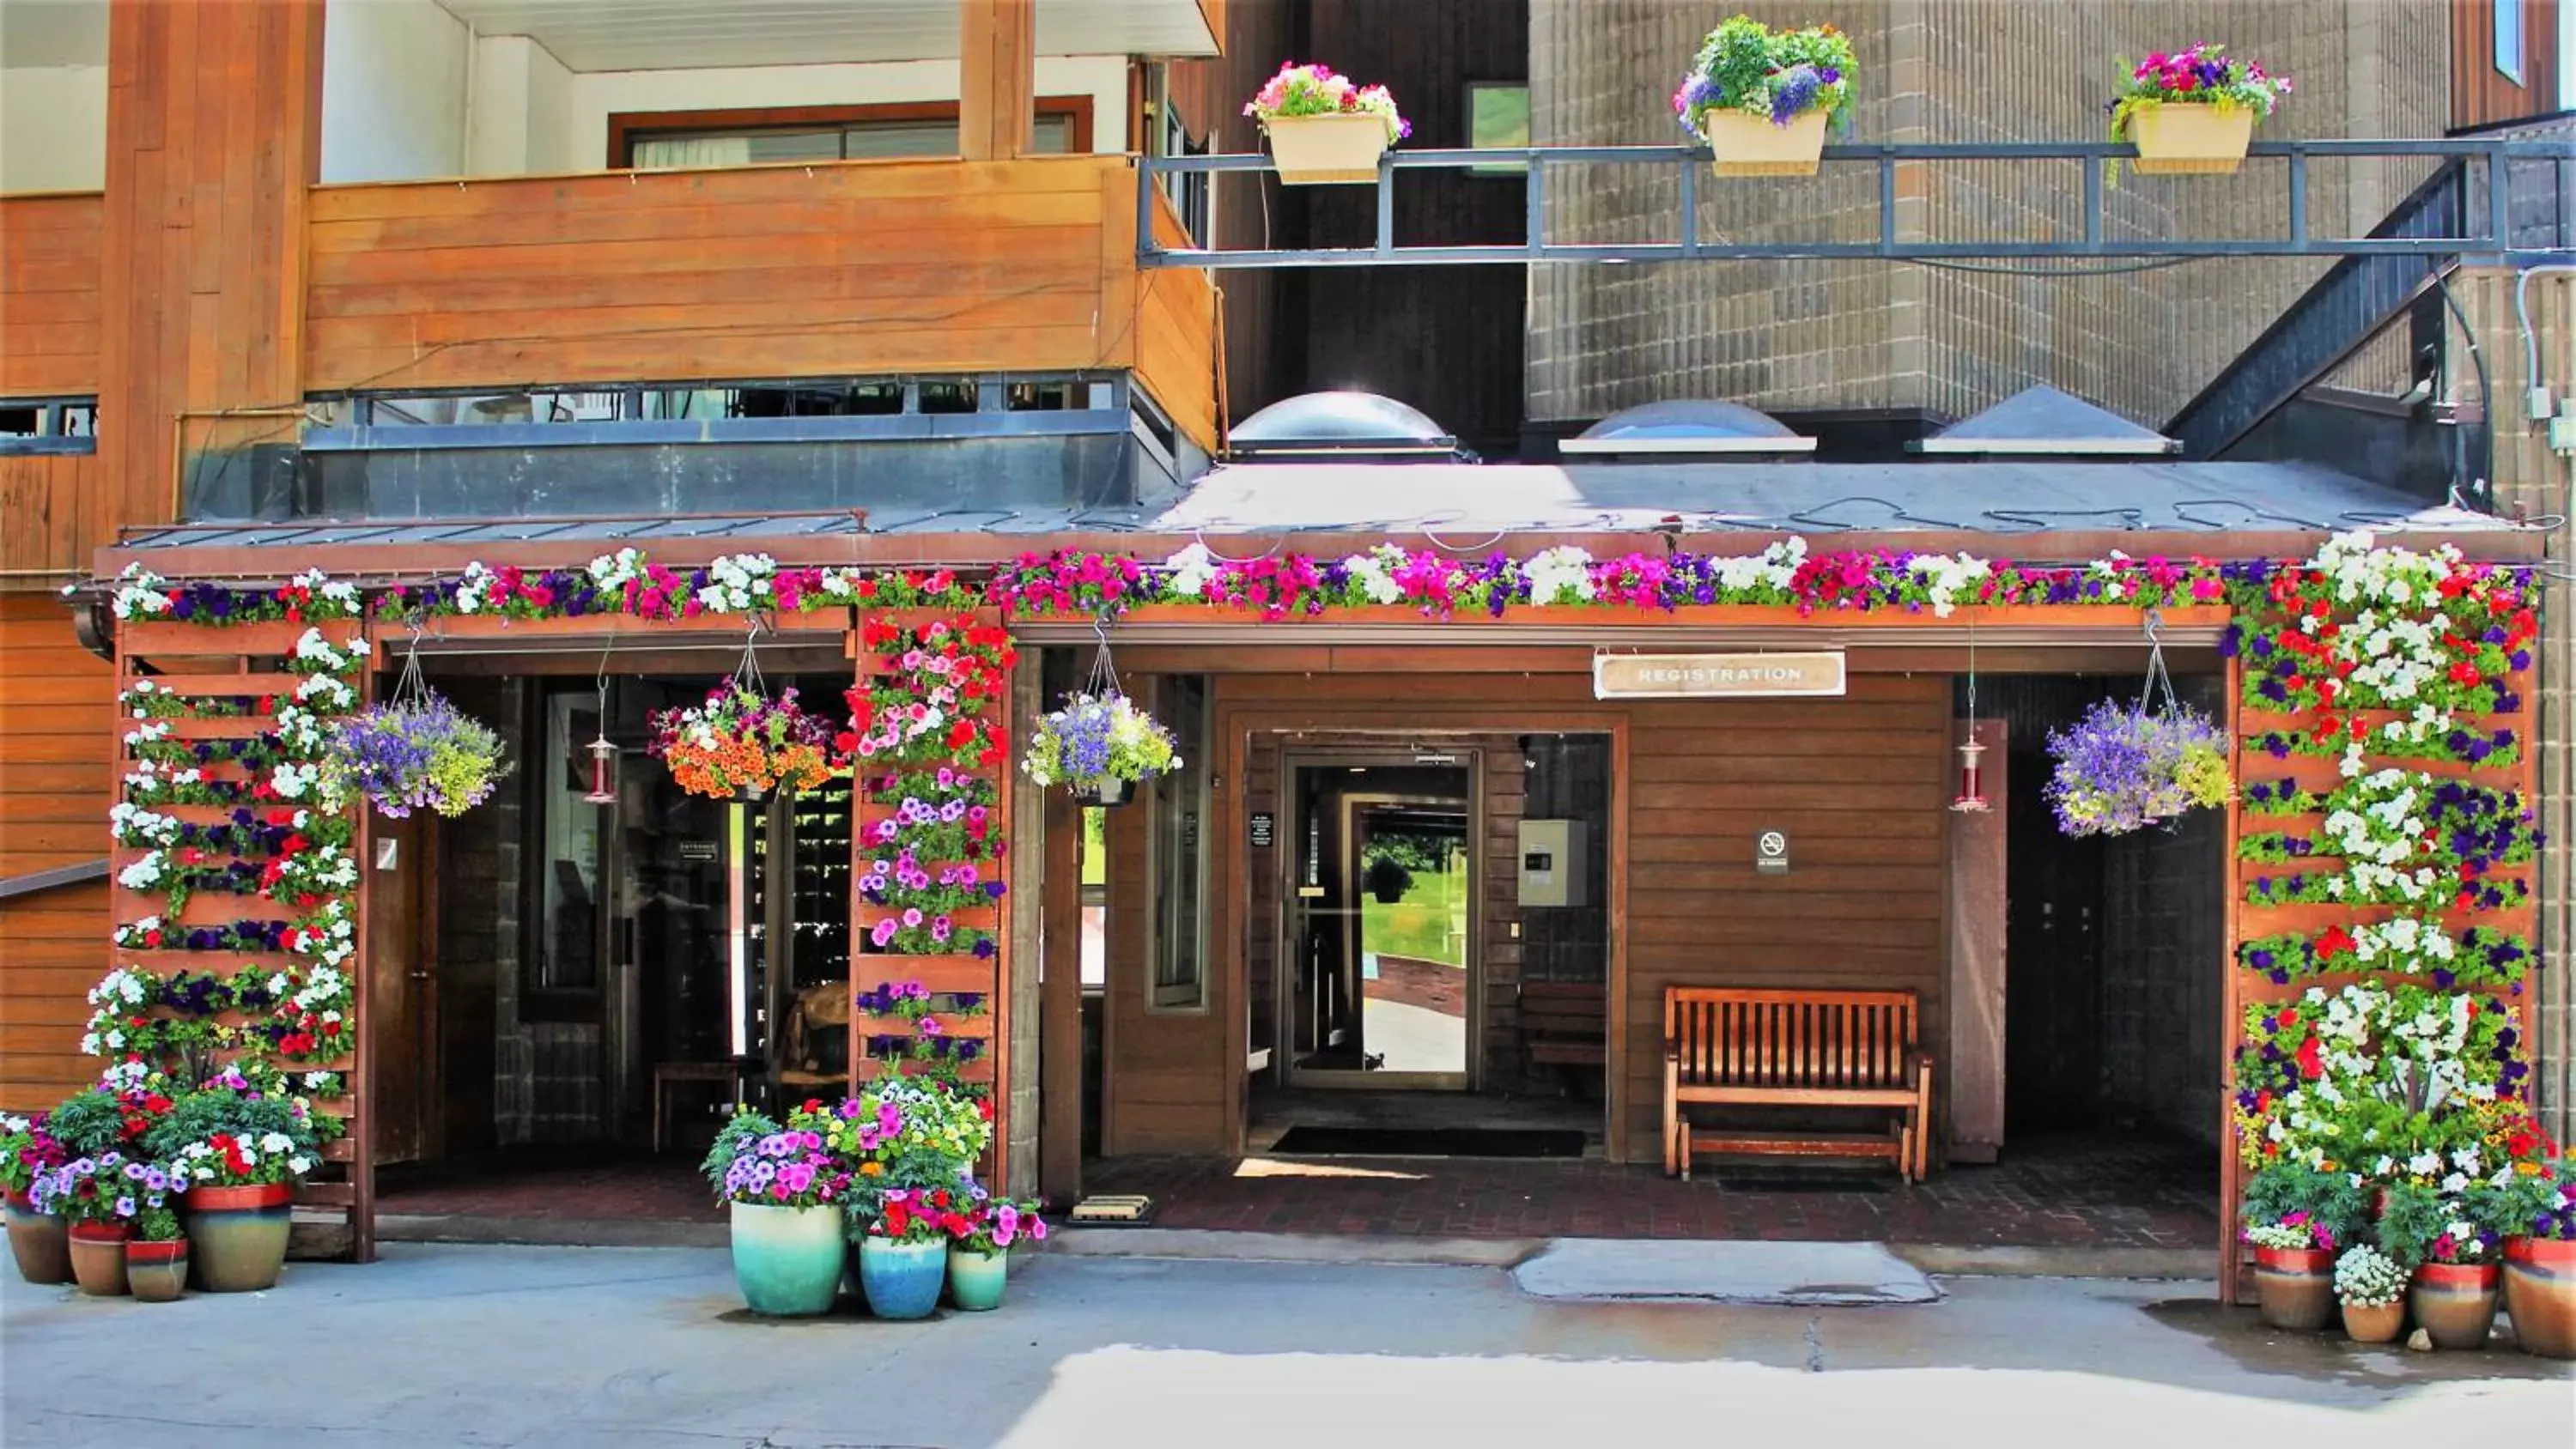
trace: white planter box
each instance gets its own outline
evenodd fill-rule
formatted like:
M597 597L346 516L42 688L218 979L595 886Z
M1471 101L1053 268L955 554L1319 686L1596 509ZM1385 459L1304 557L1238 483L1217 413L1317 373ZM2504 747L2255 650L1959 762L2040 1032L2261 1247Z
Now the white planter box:
M1276 169L1284 185L1369 183L1377 180L1379 159L1389 146L1386 122L1374 114L1341 114L1274 118L1264 123Z

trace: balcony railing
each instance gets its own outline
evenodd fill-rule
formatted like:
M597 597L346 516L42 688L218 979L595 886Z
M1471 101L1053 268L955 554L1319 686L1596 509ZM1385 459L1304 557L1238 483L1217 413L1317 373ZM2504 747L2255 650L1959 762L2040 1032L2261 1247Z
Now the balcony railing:
M1139 268L1140 226L1161 245L1184 239L1177 220L1124 156L1068 156L992 162L925 160L320 187L311 195L305 378L308 394L674 382L712 378L1130 371L1181 430L1208 446L1215 435L1215 297L1205 275Z
M1281 249L1193 248L1144 239L1137 259L1144 268L1262 268L1434 264L1631 263L1744 259L1872 259L1897 260L2229 256L2493 255L2520 262L2566 255L2514 244L2514 187L2537 173L2528 163L2563 160L2563 143L2479 136L2441 139L2318 140L2258 143L2250 149L2249 176L2275 165L2282 190L2278 229L2266 236L2197 231L2187 189L2202 177L2177 179L2171 227L2157 232L2116 226L2109 215L2107 164L2135 158L2133 146L2103 142L1828 145L1823 152L1823 181L1834 182L1845 168L1867 166L1875 174L1875 225L1870 234L1750 241L1704 236L1701 197L1725 195L1721 188L1815 185L1793 179L1719 180L1709 173L1710 151L1684 146L1591 146L1389 151L1379 161L1374 237L1364 246ZM2309 212L2313 163L2371 160L2468 161L2486 179L2485 203L2451 236L2386 236L2319 230ZM2062 235L1993 234L1928 238L1908 234L1899 203L1922 192L1907 173L1931 164L1972 162L2044 166L2081 200ZM1504 166L1526 165L1526 226L1519 242L1475 245L1410 245L1397 236L1395 190L1402 173ZM1675 172L1676 214L1662 239L1605 243L1550 241L1549 199L1556 180L1584 167L1649 169ZM1192 172L1258 172L1271 168L1267 155L1144 157L1147 177Z

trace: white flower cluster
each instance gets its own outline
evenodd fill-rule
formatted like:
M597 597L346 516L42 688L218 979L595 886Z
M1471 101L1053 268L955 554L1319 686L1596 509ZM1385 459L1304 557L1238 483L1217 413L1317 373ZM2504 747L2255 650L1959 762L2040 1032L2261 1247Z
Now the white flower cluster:
M1201 542L1194 542L1165 561L1165 596L1177 600L1194 600L1202 597L1207 586L1221 572L1222 562Z
M149 696L156 694L171 694L176 693L157 686L149 679L139 679L132 685L118 694L118 704L129 711L131 717L138 720L151 718L143 702Z
M482 612L489 607L493 590L497 584L497 576L477 560L464 566L459 583L452 596L453 605L458 613L470 615Z
M119 884L128 890L151 891L162 884L169 870L169 858L165 850L155 849L144 854L120 870L117 877Z
M710 613L745 613L768 608L773 601L772 579L776 571L776 561L767 554L725 555L710 562L707 583L691 595Z
M123 1053L129 1040L124 1026L133 1009L147 1005L157 992L158 978L129 967L116 967L88 992L87 999L95 1010L80 1041L83 1055L105 1056Z
M354 889L358 879L357 865L351 852L343 846L331 845L317 848L294 861L294 878L303 889L334 890Z
M1973 601L1980 586L1994 574L1991 563L1962 552L1954 556L1934 555L1916 555L1908 567L1923 580L1929 594L1933 613L1937 617L1949 617L1960 604ZM2118 586L2115 580L2105 587L2114 589Z
M646 575L646 557L640 549L627 547L610 554L595 557L587 567L588 576L594 587L603 592L621 592L630 583L640 582Z
M2383 922L2365 923L2349 927L2357 959L2367 964L2388 960L2403 963L2411 970L2430 969L2456 959L2459 945L2437 921L2401 916Z
M347 900L336 899L325 903L292 947L299 954L317 957L327 966L337 967L354 953L354 911Z
M1759 590L1785 592L1806 560L1808 545L1801 535L1768 546L1759 554L1738 556L1712 561L1717 584L1724 590L1736 592Z
M270 783L272 789L279 797L291 800L322 799L324 768L318 763L290 763L279 764L271 774Z
M168 582L136 562L128 564L119 576L120 586L112 596L112 611L119 621L143 620L169 612L173 605L167 592Z
M120 844L136 846L145 845L165 847L175 844L181 832L181 821L126 801L118 801L109 811L113 838Z
M856 569L845 567L833 567L822 570L816 593L821 597L844 604L855 602L858 596L858 586L867 575Z
M296 759L317 760L329 744L331 732L313 711L298 705L284 705L279 708L273 722L273 729L285 751Z
M1405 592L1394 576L1394 571L1409 562L1405 550L1391 543L1384 543L1365 553L1353 555L1344 560L1344 567L1367 599L1376 604L1394 604L1402 602Z
M1589 601L1596 597L1597 589L1591 570L1593 561L1587 551L1571 546L1556 546L1539 552L1523 562L1521 568L1529 588L1531 604L1540 605L1575 604Z
M116 945L131 948L140 948L146 946L146 939L149 935L162 929L163 923L156 914L118 925L112 934Z
M335 645L318 626L308 628L297 640L292 656L299 664L315 666L327 672L338 674L352 671L363 658L364 638L354 633L350 634L342 644Z
M2308 566L2328 579L2338 602L2357 607L2372 604L2403 608L2438 597L2439 585L2458 569L2464 557L2456 547L2445 543L2430 553L2420 553L2398 546L2380 547L2372 531L2359 530L2333 536L2321 547Z
M180 787L203 783L207 778L203 770L195 766L175 767L150 760L136 761L136 768L125 775L123 784L139 791L165 787Z
M345 712L356 709L359 694L353 685L335 674L315 673L304 677L294 692L295 700L328 712Z
M142 724L125 735L124 742L129 748L168 739L173 732L171 722L166 720L153 720Z
M290 582L306 589L315 597L352 612L358 611L360 603L359 590L354 583L331 580L321 569L315 568L296 575Z

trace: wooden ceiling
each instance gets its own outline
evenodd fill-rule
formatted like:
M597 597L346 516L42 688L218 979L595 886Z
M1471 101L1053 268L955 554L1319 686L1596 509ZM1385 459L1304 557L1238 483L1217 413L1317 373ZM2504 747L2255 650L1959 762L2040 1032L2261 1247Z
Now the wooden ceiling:
M439 0L447 10L486 35L523 35L536 41L566 67L578 72L948 59L959 54L959 0ZM1160 56L1213 54L1218 49L1199 0L1037 0L1037 42L1040 55L1135 54Z

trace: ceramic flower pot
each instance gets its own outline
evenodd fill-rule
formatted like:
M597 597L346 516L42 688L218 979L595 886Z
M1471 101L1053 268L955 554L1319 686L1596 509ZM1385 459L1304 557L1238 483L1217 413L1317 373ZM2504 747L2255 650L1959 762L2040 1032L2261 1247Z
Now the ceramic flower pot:
M1375 114L1333 114L1325 115L1271 118L1263 123L1277 171L1284 185L1369 183L1377 180L1379 161L1389 144L1386 121Z
M68 1228L68 1246L73 1278L82 1294L101 1297L125 1295L130 1292L125 1249L132 1229L124 1224L77 1223Z
M951 1245L947 1259L948 1291L954 1305L964 1311L986 1311L998 1308L1003 1300L1008 1272L1009 1252L1005 1249L983 1252L975 1252Z
M183 1198L194 1280L198 1288L214 1292L262 1291L274 1286L282 1270L291 1226L293 1184L279 1183L247 1186L193 1188Z
M882 1319L903 1320L927 1318L935 1311L948 1276L948 1245L943 1242L900 1242L872 1237L862 1240L860 1256L861 1287L871 1312Z
M751 1311L768 1317L818 1316L832 1309L841 1281L844 1262L844 1214L840 1206L788 1207L736 1202L731 1205L731 1255L739 1289Z
M2393 1342L2403 1330L2406 1314L2406 1302L2402 1299L2384 1305L2366 1305L2344 1304L2341 1308L2341 1318L2347 1337L2358 1343L2379 1344Z
M2558 1359L2576 1358L2576 1241L2518 1238L2507 1241L2502 1276L2504 1299L2520 1347L2529 1354Z
M6 1198L6 1231L12 1254L22 1279L33 1284L62 1284L74 1281L66 1225L57 1217L36 1212L24 1194L11 1193Z
M131 1240L125 1244L126 1268L132 1294L138 1301L165 1302L181 1297L189 1272L190 1257L188 1240L183 1237L166 1241Z
M2426 1331L2436 1349L2476 1349L2484 1347L2497 1309L2500 1273L2496 1264L2461 1265L2428 1263L2416 1268L2409 1294L2409 1308L2415 1323Z
M2279 1249L2255 1248L2255 1278L2260 1316L2267 1325L2284 1330L2310 1332L2322 1330L2335 1320L2338 1304L2333 1283L2334 1252L2315 1249Z
M1774 124L1768 117L1731 109L1704 112L1701 124L1713 153L1715 174L1722 177L1816 175L1825 141L1827 113L1820 108L1798 114L1785 126Z
M2134 168L2141 174L2233 174L2240 168L2250 144L2255 112L2248 108L2201 103L2165 102L2139 107L2129 119L2130 136L2139 152Z

